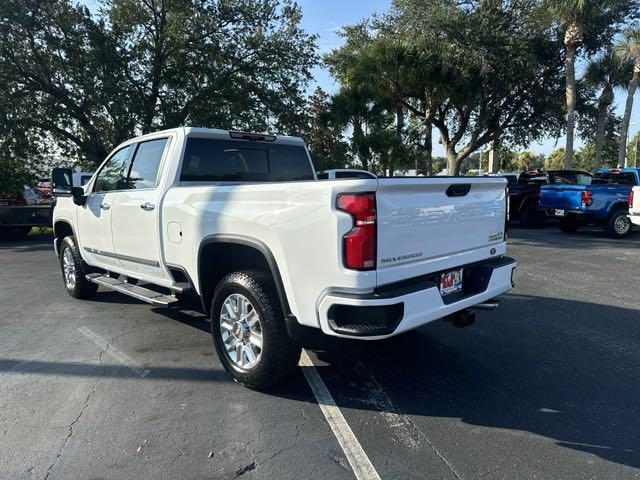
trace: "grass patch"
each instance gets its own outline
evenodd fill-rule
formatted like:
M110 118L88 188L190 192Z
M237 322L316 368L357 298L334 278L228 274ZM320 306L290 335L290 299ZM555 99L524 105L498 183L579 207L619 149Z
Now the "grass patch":
M41 227L33 227L28 234L29 236L40 235L52 234L53 233L53 229L52 227L44 226L45 227L39 226Z

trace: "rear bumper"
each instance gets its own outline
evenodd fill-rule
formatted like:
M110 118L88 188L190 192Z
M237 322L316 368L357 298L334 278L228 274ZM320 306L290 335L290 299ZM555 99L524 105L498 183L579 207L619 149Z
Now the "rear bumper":
M640 213L630 213L628 216L632 224L636 225L640 226Z
M517 263L511 257L502 257L457 267L465 269L463 291L443 297L440 293L437 282L440 272L385 286L367 294L330 293L323 297L319 303L318 310L321 329L326 334L345 338L382 339L416 328L430 322L491 299L510 290L513 286L512 279Z

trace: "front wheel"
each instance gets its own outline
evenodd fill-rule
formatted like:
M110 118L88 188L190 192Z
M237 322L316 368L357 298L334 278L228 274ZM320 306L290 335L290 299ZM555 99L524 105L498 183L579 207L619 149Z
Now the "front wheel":
M82 266L82 259L79 253L73 237L68 236L61 242L60 259L62 274L66 290L69 295L78 299L87 299L94 295L98 289L98 285L86 279L84 270Z
M249 388L260 390L268 388L286 378L295 369L302 351L287 335L282 310L272 280L261 272L243 271L229 274L222 279L214 292L211 311L211 325L213 341L222 364L237 382Z
M607 220L605 224L605 231L607 235L613 238L624 238L631 232L631 223L626 210L618 210L611 215Z

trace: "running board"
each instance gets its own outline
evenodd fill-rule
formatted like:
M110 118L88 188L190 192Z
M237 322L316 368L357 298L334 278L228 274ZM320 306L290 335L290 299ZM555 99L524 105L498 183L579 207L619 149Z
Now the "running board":
M168 306L179 301L175 297L163 294L150 289L127 283L121 280L97 273L86 274L87 280L110 289L156 306Z

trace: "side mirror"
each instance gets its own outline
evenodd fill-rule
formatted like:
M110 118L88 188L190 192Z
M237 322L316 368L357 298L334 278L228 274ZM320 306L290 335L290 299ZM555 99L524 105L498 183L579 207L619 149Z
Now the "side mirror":
M73 196L73 201L76 205L81 206L85 205L86 203L86 197L84 189L81 187L72 187L71 192L72 198Z
M51 176L51 192L53 196L66 195L71 195L73 186L73 171L69 168L53 168Z

